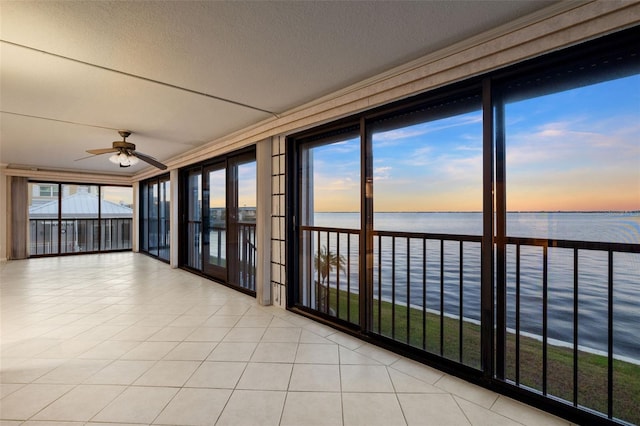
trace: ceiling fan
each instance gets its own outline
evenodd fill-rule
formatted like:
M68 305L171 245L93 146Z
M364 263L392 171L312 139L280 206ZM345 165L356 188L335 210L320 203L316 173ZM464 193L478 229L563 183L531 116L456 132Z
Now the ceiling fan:
M121 167L129 167L138 163L139 159L162 170L166 170L167 166L163 164L154 158L145 154L136 151L136 147L135 144L127 142L126 138L130 136L132 132L125 130L117 131L123 139L122 141L114 141L112 148L96 149L87 150L86 152L91 154L98 155L109 153L116 153L108 159L113 163L117 164Z

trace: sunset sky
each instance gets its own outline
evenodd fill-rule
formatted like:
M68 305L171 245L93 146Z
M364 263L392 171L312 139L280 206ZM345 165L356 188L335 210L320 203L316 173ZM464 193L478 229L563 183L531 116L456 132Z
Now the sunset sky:
M579 211L640 210L640 75L616 80L508 104L506 108L507 166L507 208L511 211ZM480 110L465 114L374 135L374 207L376 211L480 211L482 206L482 129ZM359 211L359 143L356 138L314 149L315 211Z

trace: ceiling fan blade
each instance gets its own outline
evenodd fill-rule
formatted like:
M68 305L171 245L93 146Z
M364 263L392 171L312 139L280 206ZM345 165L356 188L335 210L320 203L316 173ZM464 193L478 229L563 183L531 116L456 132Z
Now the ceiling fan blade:
M102 154L114 152L118 152L118 149L112 148L106 148L104 149L96 149L88 150L85 152L95 155L100 155Z
M78 158L73 161L79 161L94 157L96 155L88 155L90 156L86 156L79 158Z
M154 158L136 151L132 153L141 160L146 162L162 170L166 170L167 166L163 164Z

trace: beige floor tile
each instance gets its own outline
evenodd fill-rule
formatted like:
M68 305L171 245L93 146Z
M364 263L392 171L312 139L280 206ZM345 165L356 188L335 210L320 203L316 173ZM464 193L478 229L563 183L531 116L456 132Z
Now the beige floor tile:
M2 348L1 354L3 358L35 358L38 354L47 350L64 342L65 339L32 338L20 342L19 343L8 345Z
M242 328L247 327L260 328L269 326L270 323L273 317L271 315L265 316L264 315L258 316L250 316L244 315L234 326Z
M309 344L300 343L298 347L295 360L296 363L325 364L339 364L339 345Z
M442 389L422 381L392 368L388 368L388 372L393 384L395 391L399 393L445 393L445 390Z
M234 328L225 335L223 339L224 342L260 342L261 339L267 328L245 327L247 328Z
M155 420L153 424L184 425L214 425L226 404L231 394L232 390L220 389L193 389L185 388L180 390L177 394Z
M444 373L435 369L408 359L401 359L392 364L390 368L397 370L431 384L435 383L444 376Z
M319 335L308 330L303 328L301 332L299 343L306 343L327 344L335 344L335 343Z
M342 419L342 407L341 394L338 392L288 392L280 424L280 426L339 426L343 424Z
M0 384L0 399L1 399L7 396L21 388L27 385L25 384L19 384L4 383Z
M222 327L201 327L196 329L183 340L188 341L202 341L209 342L207 341L217 342L222 341L232 328Z
M0 373L0 383L30 383L47 374L65 362L65 360L47 359L41 359L35 358L33 359L24 359L21 362L10 367L5 367L3 362L2 370Z
M136 326L151 327L158 327L165 328L169 326L180 315L176 314L171 314L166 312L161 314L149 314L143 315L141 320L135 324ZM157 309L164 311L169 307L163 307ZM185 309L178 306L178 310Z
M394 392L393 386L386 367L384 366L358 365L340 365L342 390L344 392Z
M386 365L390 365L399 360L401 357L391 352L375 346L370 344L365 344L354 351L358 353L366 356Z
M293 363L295 359L298 344L294 343L279 343L263 342L258 344L251 358L251 362L274 362Z
M265 332L262 338L261 342L296 343L299 341L302 329L294 327L280 328L269 327Z
M164 360L185 360L202 361L206 359L216 346L218 342L183 342L178 344L175 348L164 357Z
M72 389L74 387L70 385L34 384L29 384L0 400L0 417L4 420L26 420Z
M88 378L106 366L111 361L105 360L96 360L74 359L64 363L59 366L35 381L37 383L79 384L83 382Z
M183 315L206 315L208 318L215 314L224 304L224 301L219 304L201 305L190 307Z
M326 337L327 339L351 350L355 350L366 343L357 338L347 335L343 333L335 333Z
M288 390L293 364L277 363L249 363L246 367L239 381L236 386L236 389L255 390Z
M166 361L162 360L157 363L133 383L137 386L183 386L199 366L202 363L198 361Z
M304 326L305 329L315 334L325 338L330 335L335 334L335 329L325 325L315 322L310 322Z
M142 326L137 324L125 329L111 338L111 340L118 340L141 341L145 341L156 333L161 330L161 327L155 326Z
M45 351L38 354L38 358L49 358L64 359L73 358L91 349L103 341L89 340L84 340L70 339Z
M91 420L95 422L136 423L150 424L158 415L175 395L178 391L178 388L156 387L129 387L114 400L95 416Z
M381 363L373 359L366 356L353 351L345 347L339 346L339 356L340 364L347 365L381 365Z
M207 321L210 315L204 315L182 315L175 319L170 325L170 327L196 327L200 326Z
M187 387L212 388L223 388L234 389L245 369L247 364L243 362L214 362L206 361L199 366L185 385Z
M470 425L468 420L451 395L447 394L397 394L408 425L424 425L425 419L429 419L429 424L444 426L448 425L455 426Z
M170 326L160 329L159 331L148 338L147 341L165 341L163 342L175 341L180 342L186 339L195 329L195 327L179 327Z
M522 424L517 422L485 408L459 397L454 397L457 403L473 426L518 426Z
M218 312L208 319L203 325L203 326L207 327L228 328L234 327L236 323L240 320L241 316L239 315L222 315Z
M216 312L216 315L225 316L241 316L245 314L250 308L250 304L240 303L228 302Z
M92 326L91 328L77 336L78 339L93 340L104 341L124 330L125 327L121 326L105 325L98 325L96 326Z
M231 396L216 425L217 426L275 426L279 425L280 420L285 400L286 392L266 391L236 390Z
M271 322L269 326L269 328L295 328L300 329L300 327L282 318L275 317Z
M444 375L441 379L436 382L435 386L455 395L459 396L476 404L489 409L494 403L498 397L496 393L452 376Z
M519 402L504 396L499 396L495 403L491 408L492 411L526 425L535 426L545 424L543 425L556 426L567 426L571 423L567 421L551 415L550 414Z
M89 384L95 384L128 385L133 383L154 365L156 361L122 360L116 360L98 372L86 379L84 383Z
M77 358L86 359L101 359L114 360L119 358L141 343L140 342L132 341L114 341L108 340L99 344L87 351L79 355Z
M256 343L234 343L220 342L206 359L210 361L249 361L251 358L258 344Z
M333 365L295 364L292 373L289 389L292 391L304 391L339 392L341 388L340 369L338 365Z
M125 386L120 386L80 385L69 392L35 415L32 420L76 421L88 421L121 393L125 390Z
M344 426L399 426L406 425L403 414L395 394L377 393L343 393L342 395Z
M122 355L121 359L136 360L160 360L173 349L177 346L177 342L143 342L123 355Z

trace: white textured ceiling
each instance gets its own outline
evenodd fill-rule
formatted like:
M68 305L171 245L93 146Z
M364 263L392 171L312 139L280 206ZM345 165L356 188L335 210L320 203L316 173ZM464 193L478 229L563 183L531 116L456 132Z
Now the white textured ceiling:
M143 163L123 170L110 163L105 155L73 161L88 155L84 150L109 147L118 138L117 128L134 131L130 139L140 151L164 161L191 149L392 68L545 7L552 1L355 1L334 2L148 1L4 1L0 2L0 164L83 171L132 174L148 166Z

